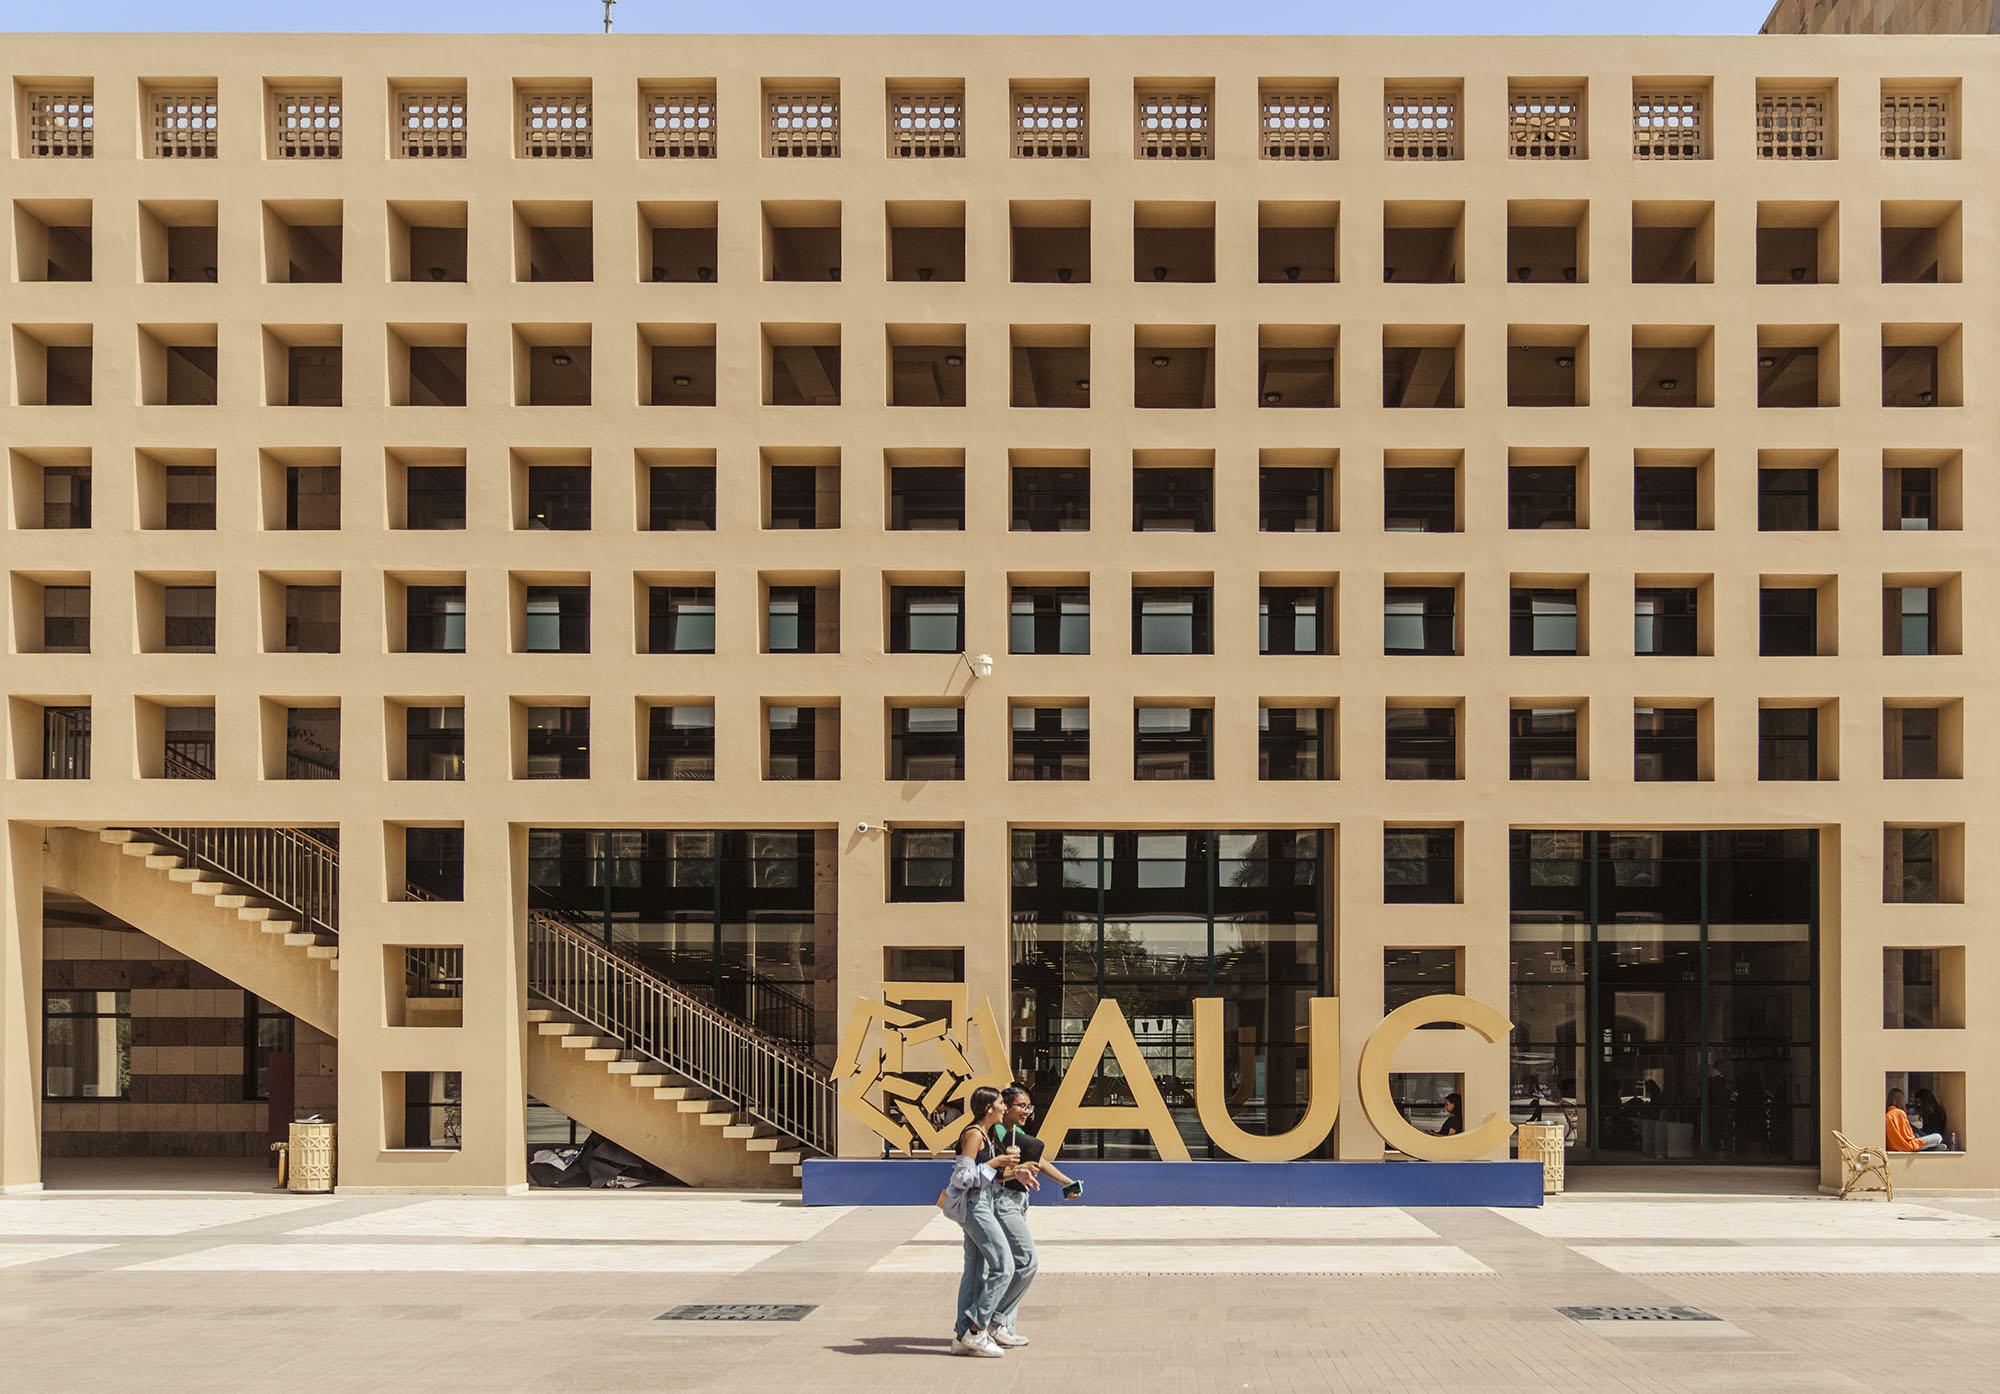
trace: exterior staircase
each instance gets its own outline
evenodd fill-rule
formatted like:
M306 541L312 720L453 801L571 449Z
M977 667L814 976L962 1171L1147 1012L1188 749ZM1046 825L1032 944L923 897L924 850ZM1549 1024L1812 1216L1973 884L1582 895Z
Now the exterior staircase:
M834 1150L834 1089L805 1045L761 1031L604 944L596 934L550 909L529 912L527 1091L692 1186L785 1187L801 1174L804 1157ZM338 850L298 828L152 828L63 833L52 879L321 1029L337 1036ZM457 993L457 950L412 950L407 977L415 993Z

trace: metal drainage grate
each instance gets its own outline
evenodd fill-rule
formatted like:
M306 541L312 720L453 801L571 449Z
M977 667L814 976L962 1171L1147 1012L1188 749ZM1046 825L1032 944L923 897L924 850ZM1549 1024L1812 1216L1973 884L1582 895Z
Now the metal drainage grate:
M1559 1312L1577 1321L1653 1322L1720 1321L1718 1317L1699 1309L1687 1306L1570 1306L1557 1308Z
M666 1321L778 1322L799 1321L817 1308L813 1305L793 1304L683 1304L670 1309L655 1319Z

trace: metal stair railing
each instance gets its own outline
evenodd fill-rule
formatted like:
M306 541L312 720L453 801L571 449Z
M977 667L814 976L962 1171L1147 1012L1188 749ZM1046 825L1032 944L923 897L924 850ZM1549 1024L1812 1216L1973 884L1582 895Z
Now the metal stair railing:
M195 866L243 887L296 919L302 931L338 938L339 865L336 849L299 829L280 827L145 827L132 829L141 839L170 847Z
M641 968L549 910L530 910L528 933L528 982L531 991L589 1026L618 1039L629 1050L717 1095L736 1109L821 1154L833 1151L835 1089L810 1054L734 1019L680 987Z

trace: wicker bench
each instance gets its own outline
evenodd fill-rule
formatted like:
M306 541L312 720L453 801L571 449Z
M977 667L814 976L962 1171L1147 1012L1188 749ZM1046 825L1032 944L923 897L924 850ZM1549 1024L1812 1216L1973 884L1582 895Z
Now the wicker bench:
M1833 1130L1832 1135L1840 1149L1843 1173L1839 1195L1842 1200L1862 1189L1870 1176L1879 1179L1886 1200L1893 1201L1893 1182L1889 1174L1887 1153L1881 1148L1858 1146L1838 1130Z

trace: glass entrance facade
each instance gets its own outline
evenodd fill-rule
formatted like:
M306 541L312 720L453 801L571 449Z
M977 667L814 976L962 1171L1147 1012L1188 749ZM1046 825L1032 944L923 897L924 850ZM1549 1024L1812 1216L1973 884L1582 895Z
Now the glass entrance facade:
M809 1045L814 1039L813 983L820 949L831 962L832 894L816 895L814 865L815 831L787 829L530 829L528 836L528 891L531 909L554 914L723 1009L786 1039ZM830 908L816 916L816 902Z
M1100 999L1118 1001L1193 1156L1216 1156L1196 1118L1193 1093L1193 1000L1200 995L1224 998L1224 1037L1231 1045L1226 1075L1231 1116L1249 1132L1281 1132L1296 1126L1308 1097L1304 1037L1309 998L1328 991L1327 834L1317 830L1165 830L1069 831L1016 830L1012 834L1012 1044L1015 1070L1046 1108ZM1143 1132L1107 1130L1075 1134L1065 1151L1086 1157L1150 1159L1157 1155ZM1089 1086L1086 1103L1116 1105L1131 1099L1121 1072L1108 1054Z
M1818 836L1813 830L1659 831L1517 830L1511 833L1511 984L1513 1117L1563 1118L1570 1124L1572 1161L1803 1164L1816 1160L1818 924Z

